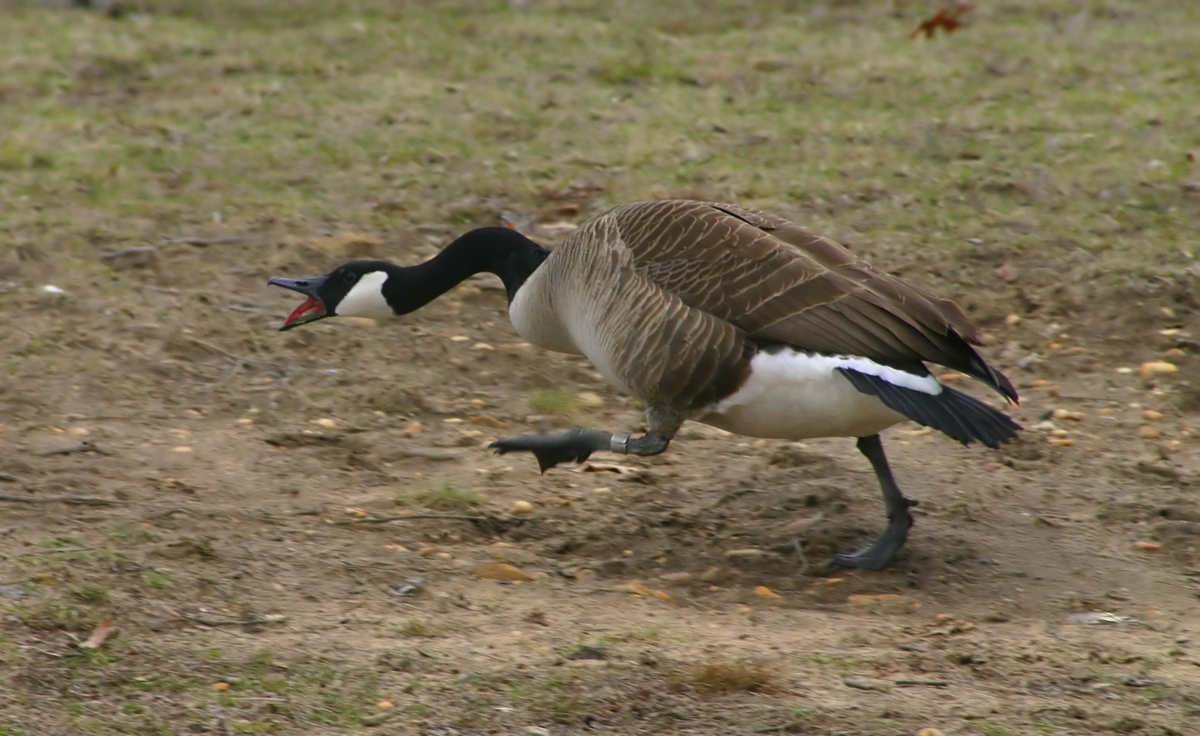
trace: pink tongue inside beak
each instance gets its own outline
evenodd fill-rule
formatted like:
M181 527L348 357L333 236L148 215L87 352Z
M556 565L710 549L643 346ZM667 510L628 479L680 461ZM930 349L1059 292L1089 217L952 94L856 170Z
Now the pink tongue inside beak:
M322 302L316 298L310 297L290 314L284 324L289 324L310 312L320 312L323 308Z

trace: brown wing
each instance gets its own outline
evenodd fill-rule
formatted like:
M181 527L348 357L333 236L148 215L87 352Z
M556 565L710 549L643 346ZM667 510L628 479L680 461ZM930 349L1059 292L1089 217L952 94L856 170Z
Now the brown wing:
M929 361L963 371L1015 398L1009 382L986 365L970 346L976 332L957 305L872 267L830 239L815 234L782 218L730 205L685 201L639 202L614 209L602 217L615 223L621 242L632 252L637 271L667 292L678 296L685 304L733 324L753 338L829 354L857 355L893 365Z

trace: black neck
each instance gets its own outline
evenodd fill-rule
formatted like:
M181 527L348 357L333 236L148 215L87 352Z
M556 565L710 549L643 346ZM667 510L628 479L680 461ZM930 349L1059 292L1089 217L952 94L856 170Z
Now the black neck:
M416 266L406 267L392 266L389 270L391 275L383 287L384 296L397 314L406 314L422 307L471 276L480 273L492 273L500 277L504 284L509 302L513 300L517 291L549 255L549 251L513 229L501 227L486 227L469 231L451 243L432 259Z

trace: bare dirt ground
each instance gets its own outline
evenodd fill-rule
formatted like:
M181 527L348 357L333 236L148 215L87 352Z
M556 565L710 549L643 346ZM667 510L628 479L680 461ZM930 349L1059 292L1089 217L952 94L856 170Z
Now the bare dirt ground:
M59 95L99 117L109 132L70 128L81 140L212 135L211 170L248 164L255 133L220 115L193 124L170 100L194 97L174 80L206 78L202 67L120 78L122 51L60 51L28 40L5 94L29 106L4 157L6 217L0 297L0 734L371 733L389 734L758 733L888 736L935 728L947 735L1100 734L1200 734L1200 512L1195 495L1200 472L1200 373L1194 255L1196 187L1145 175L1119 213L1085 171L1022 163L1009 178L962 184L965 199L923 203L921 194L958 186L918 168L865 189L813 164L811 198L739 190L752 178L710 142L726 178L661 181L658 165L605 168L533 157L560 186L496 195L503 172L456 172L451 146L411 167L428 171L428 197L347 193L382 186L358 164L286 174L291 182L254 204L255 188L147 164L129 158L117 185L98 145L77 158L48 138ZM538 473L532 458L490 455L489 440L561 425L637 430L641 414L580 359L543 353L520 342L507 322L503 292L490 277L471 280L418 314L386 325L335 320L284 334L274 332L295 300L264 285L268 275L312 276L349 257L368 255L416 263L468 227L496 222L505 209L542 215L528 234L552 246L573 223L627 198L711 192L773 209L841 236L878 264L960 299L988 336L987 354L1022 390L1023 439L999 452L964 448L907 424L884 435L900 484L921 503L909 546L891 570L875 573L828 568L827 557L869 541L883 523L876 481L851 441L755 442L690 424L664 457L594 457L589 466ZM1196 176L1182 161L1196 113L1163 111L1112 128L1133 142L1167 129L1174 177ZM64 39L146 33L125 21L30 9L26 29L54 18ZM988 127L939 135L928 171L972 165ZM997 30L1069 23L1016 4L987 17ZM44 90L23 73L54 56L71 59L68 88ZM1129 4L1108 3L1090 21L1164 27ZM197 42L197 64L250 52L244 39ZM165 47L216 29L158 18ZM1000 145L1052 155L1018 119ZM881 12L862 22L902 37L915 19ZM1112 51L1100 38L1072 50L1084 68ZM707 30L665 25L686 56ZM812 11L810 23L831 36L856 33ZM82 646L104 619L117 629L99 648ZM611 67L583 80L612 93ZM1175 371L1140 376L1146 361L1170 361ZM639 95L650 72L622 67ZM809 146L832 145L831 133L812 128ZM963 144L962 164L937 153ZM445 56L412 47L434 68ZM332 112L311 125L349 125ZM784 134L748 146L786 147ZM1134 166L1108 161L1116 181Z

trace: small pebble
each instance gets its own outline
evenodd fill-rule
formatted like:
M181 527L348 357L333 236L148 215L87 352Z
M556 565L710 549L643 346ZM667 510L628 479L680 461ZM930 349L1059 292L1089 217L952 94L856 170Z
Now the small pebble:
M1147 425L1138 426L1137 432L1138 436L1144 439L1154 439L1160 437L1161 433L1157 428Z
M513 502L509 510L510 514L517 515L525 515L533 513L534 507L530 502L523 500L518 500Z
M454 558L453 554L448 552L440 552L436 554L437 559L444 560L450 560Z
M665 573L659 576L659 579L671 583L680 584L689 582L693 577L691 573L687 572L676 572L672 573Z
M1162 419L1164 415L1160 412L1152 410L1145 410L1142 417L1148 421L1158 421Z
M764 550L753 548L747 548L741 549L729 550L725 552L726 559L759 559L767 555Z
M188 446L176 446L171 448L171 452L183 454L190 453L194 451L192 447Z
M1070 438L1056 437L1051 437L1047 440L1050 445L1061 447L1070 447L1074 445L1074 440Z
M428 557L434 553L434 548L430 547L423 547L417 552L418 556L423 557Z
M327 418L317 418L309 422L324 429L332 430L336 428L336 423L334 420Z
M469 337L458 335L460 336L453 336L448 339L452 342L465 342L470 340Z
M753 591L754 595L762 598L771 599L781 599L780 595L766 586L761 585L754 587Z
M1080 421L1084 418L1082 412L1080 412L1059 408L1053 410L1052 415L1051 413L1052 418L1062 420Z
M223 681L219 681L212 684L212 688L218 692L223 692L227 691L230 687L229 683Z
M243 417L236 420L236 424L243 426L248 426L253 425L254 421L252 418L247 417Z
M659 600L668 601L672 599L671 595L663 590L655 589L652 594L653 597Z
M1011 327L1017 325L1021 320L1021 316L1014 314L1008 314L1005 319L1005 325Z
M1177 372L1178 368L1175 364L1165 361L1150 361L1142 364L1138 370L1138 375L1142 377L1146 377L1162 373L1170 373Z
M423 430L423 426L421 422L414 421L407 426L405 430L406 434L411 435L420 434Z
M1141 551L1157 551L1161 549L1161 544L1157 542L1140 540L1134 543L1134 549Z
M82 437L90 435L90 431L85 428L81 427L72 427L67 429L66 434L71 436Z
M916 736L945 736L943 732L936 728L922 728L917 732Z
M1051 430L1050 433L1051 436L1057 438L1062 438L1067 437L1070 433L1066 430L1057 428Z
M477 351L494 351L495 349L492 345L485 343L480 342L473 345L471 349Z
M382 700L377 703L377 708L384 710L390 709L394 707L394 704L390 701Z

